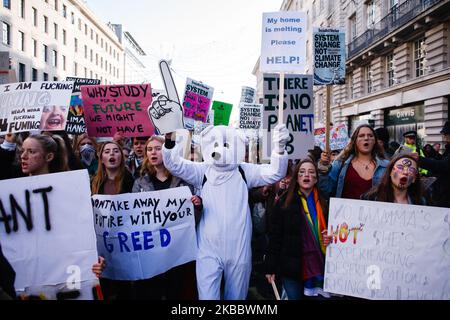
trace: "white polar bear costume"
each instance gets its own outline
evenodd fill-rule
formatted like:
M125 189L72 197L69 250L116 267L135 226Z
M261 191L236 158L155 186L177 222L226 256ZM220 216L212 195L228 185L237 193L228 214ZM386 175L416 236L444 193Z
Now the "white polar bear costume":
M243 163L245 155L245 136L233 128L224 126L207 127L202 133L201 138L202 152L205 162L192 162L181 158L178 150L171 150L175 142L168 140L163 149L163 159L165 167L175 176L180 178L201 190L200 195L203 201L204 210L197 230L198 254L196 262L196 271L199 300L219 300L222 272L225 280L224 299L229 300L244 300L247 295L252 266L251 257L251 247L252 225L250 210L248 204L248 189L274 183L283 178L286 173L288 160L284 147L289 134L284 124L274 128L274 140L275 146L271 156L271 163L262 165ZM244 174L247 184L243 179ZM243 175L239 170L243 170Z

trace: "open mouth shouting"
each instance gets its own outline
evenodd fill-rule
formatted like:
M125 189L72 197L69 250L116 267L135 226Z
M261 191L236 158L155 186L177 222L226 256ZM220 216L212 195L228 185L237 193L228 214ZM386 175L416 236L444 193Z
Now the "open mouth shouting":
M45 124L45 127L48 128L52 129L59 128L62 126L63 120L61 117L50 117L52 118L48 118Z

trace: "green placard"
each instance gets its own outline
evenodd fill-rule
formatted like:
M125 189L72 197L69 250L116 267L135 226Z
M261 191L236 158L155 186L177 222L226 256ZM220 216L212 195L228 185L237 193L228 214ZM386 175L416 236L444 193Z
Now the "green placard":
M214 125L228 125L232 108L233 105L228 103L217 101L213 101L213 105L212 108L214 111Z

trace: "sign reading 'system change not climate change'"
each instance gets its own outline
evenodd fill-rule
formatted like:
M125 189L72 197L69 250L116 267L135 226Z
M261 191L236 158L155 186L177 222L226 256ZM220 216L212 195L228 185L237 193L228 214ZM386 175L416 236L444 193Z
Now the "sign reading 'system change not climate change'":
M303 12L274 12L263 14L263 21L260 66L262 72L295 72L302 73L304 72L306 56L306 14Z

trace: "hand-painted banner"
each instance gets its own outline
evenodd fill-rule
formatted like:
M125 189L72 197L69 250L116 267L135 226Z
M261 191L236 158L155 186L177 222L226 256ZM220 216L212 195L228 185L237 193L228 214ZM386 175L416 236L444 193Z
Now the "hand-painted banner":
M188 78L187 79L183 103L183 108L185 123L186 128L192 130L194 125L194 123L191 119L202 122L206 122L214 90L215 89L198 81Z
M314 69L314 85L322 85L345 84L345 67L346 57L345 34L342 29L330 28L314 28L313 39Z
M195 260L197 251L194 214L189 187L179 187L160 191L124 194L111 196L103 195L94 195L92 199L94 208L94 221L97 239L98 254L106 258L106 268L102 274L104 278L120 280L132 280L147 279L164 272L176 266Z
M9 132L14 133L35 130L64 130L65 128L67 113L70 102L70 98L73 87L73 82L24 82L20 83L13 83L0 86L0 135Z
M303 73L306 66L306 35L307 17L305 12L293 11L278 11L280 12L263 13L262 32L260 66L261 72L292 72Z
M0 181L0 235L2 250L16 272L15 289L36 294L43 290L48 293L50 298L56 298L57 287L64 291L75 289L85 292L84 283L95 281L95 276L90 269L97 260L97 253L94 229L89 176L86 170L76 170L67 172L43 175ZM92 299L92 286L87 291L91 296L83 296L83 299Z
M259 104L252 104L242 103L239 108L239 129L260 129L262 120L263 105Z
M341 150L345 148L349 141L348 129L346 124L340 124L331 128L330 129L330 150ZM326 140L325 126L320 128L315 128L314 132L315 138L315 145L320 147L323 150L325 150L325 138Z
M300 75L286 74L284 83L285 87L284 110L284 122L290 133L290 139L286 145L286 149L290 159L300 159L307 156L307 150L312 149L314 145L314 129L313 88L311 75ZM263 145L264 152L263 157L269 159L271 151L272 130L278 123L279 74L264 74L263 84L264 96L263 128L265 129Z
M331 198L330 205L328 231L333 237L332 243L327 247L324 288L328 292L376 300L450 300L450 212L448 208L443 208L380 202Z
M152 97L150 84L125 84L123 85L109 85L87 86L81 86L81 91L84 109L86 126L89 136L98 137L112 137L115 133L120 132L126 137L130 137L149 136L154 134L154 128L147 114L147 109L150 105L152 101Z
M213 101L212 110L214 113L214 124L215 126L220 125L224 125L228 126L231 113L233 105L228 103L217 101Z
M241 96L240 103L253 103L255 102L256 94L256 90L253 88L245 86L243 86L241 92Z
M72 93L66 126L66 132L70 134L80 135L86 132L85 120L84 118L83 103L81 98L80 87L82 85L99 85L101 80L95 79L72 77L66 77L66 81L74 81L74 87Z

